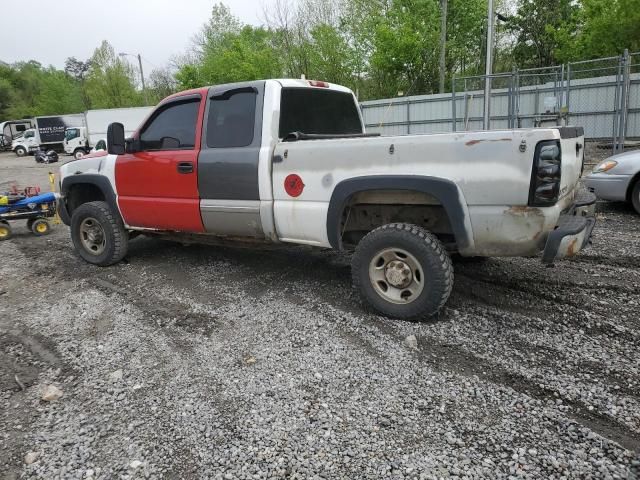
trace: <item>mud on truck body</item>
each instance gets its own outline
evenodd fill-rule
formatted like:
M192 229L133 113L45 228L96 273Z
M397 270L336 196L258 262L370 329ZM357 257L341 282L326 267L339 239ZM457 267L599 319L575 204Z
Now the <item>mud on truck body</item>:
M588 243L594 223L594 195L579 191L578 182L583 166L583 133L581 128L566 127L383 137L365 133L358 102L350 90L333 84L303 80L270 80L201 88L179 93L162 101L131 138L125 139L122 124L109 125L108 150L61 166L60 211L78 254L88 262L102 266L112 265L125 257L131 232L169 236L190 241L217 239L285 244L289 243L352 251L352 278L363 299L381 313L398 318L421 318L438 312L448 299L453 283L452 253L465 257L534 256L541 252L544 264L576 254Z

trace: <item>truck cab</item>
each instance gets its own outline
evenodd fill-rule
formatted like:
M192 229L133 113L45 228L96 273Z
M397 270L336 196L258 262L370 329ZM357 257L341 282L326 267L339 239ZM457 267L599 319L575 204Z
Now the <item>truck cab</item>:
M65 153L73 155L75 159L80 159L90 151L86 127L72 127L65 130L65 135L63 144Z
M36 150L39 146L39 141L36 129L31 128L26 130L25 130L22 136L16 138L12 141L11 148L14 153L18 156L24 156Z
M383 137L365 132L356 96L347 88L324 82L281 79L205 87L174 94L161 102L130 139L121 123L110 124L107 134L108 152L97 153L62 166L60 211L63 221L71 227L72 240L79 255L90 263L107 267L126 256L129 232L160 235L186 242L299 244L353 252L352 279L364 300L382 313L399 318L420 318L437 313L447 301L454 280L450 254L473 257L542 255L544 264L576 254L588 244L594 224L594 196L578 189L584 154L582 128L546 128Z

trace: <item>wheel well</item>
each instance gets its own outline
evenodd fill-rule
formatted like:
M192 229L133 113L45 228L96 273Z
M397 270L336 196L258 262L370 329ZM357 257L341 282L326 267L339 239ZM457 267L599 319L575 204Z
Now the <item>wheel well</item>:
M627 201L631 201L632 192L635 185L639 180L640 182L640 172L637 172L631 180L627 188L626 197L625 197Z
M428 230L439 238L449 250L455 250L455 238L448 213L440 201L435 197L424 192L409 190L388 190L368 190L355 193L348 198L341 213L340 228L342 242L345 247L352 247L358 244L367 233L383 225L394 223L408 223L420 226Z
M105 201L106 198L103 191L96 185L88 183L73 184L65 196L68 214L72 215L74 210L81 205L93 201Z

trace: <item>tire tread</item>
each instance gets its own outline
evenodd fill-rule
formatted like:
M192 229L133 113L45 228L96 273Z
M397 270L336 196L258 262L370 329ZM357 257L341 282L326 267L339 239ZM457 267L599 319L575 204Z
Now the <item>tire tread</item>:
M390 223L377 228L367 234L358 245L352 261L352 276L354 285L360 293L364 300L373 303L365 296L362 282L362 278L359 273L364 268L368 269L369 258L362 253L381 234L387 232L396 232L402 235L410 235L413 239L417 238L431 251L438 262L437 269L443 274L430 279L432 291L435 297L431 299L431 305L408 304L405 313L399 314L395 313L394 316L404 319L414 319L434 315L444 306L452 291L454 280L454 272L452 263L449 255L442 244L436 236L423 228L413 224L403 223ZM374 304L374 308L381 310Z
M103 229L108 225L110 232L113 237L113 247L109 255L105 259L98 262L89 262L101 266L109 266L119 262L126 256L128 249L128 234L124 227L123 223L120 217L115 215L107 203L103 201L92 201L79 206L74 213L74 215L81 213L85 210L90 209L97 209L106 221L106 225L103 225ZM85 260L89 261L85 256L81 255ZM73 217L72 219L72 227L74 226ZM76 246L79 251L82 247Z

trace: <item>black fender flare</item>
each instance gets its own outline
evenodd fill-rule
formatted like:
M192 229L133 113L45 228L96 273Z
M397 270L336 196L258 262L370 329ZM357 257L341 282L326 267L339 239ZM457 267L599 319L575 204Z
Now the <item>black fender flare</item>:
M115 193L109 179L103 175L95 174L75 174L64 178L61 183L60 191L62 199L59 203L58 208L59 213L62 220L65 225L70 225L71 221L70 215L67 209L66 201L66 197L73 186L80 184L90 184L96 186L103 193L105 200L114 212L120 215Z
M458 249L463 249L472 245L471 232L469 232L465 225L467 214L461 200L457 185L452 181L436 177L408 175L375 175L356 177L342 181L335 186L329 205L327 215L327 233L329 242L332 248L340 250L342 246L340 227L342 213L349 198L356 193L372 190L410 190L428 194L436 198L441 203L447 214L455 237Z

